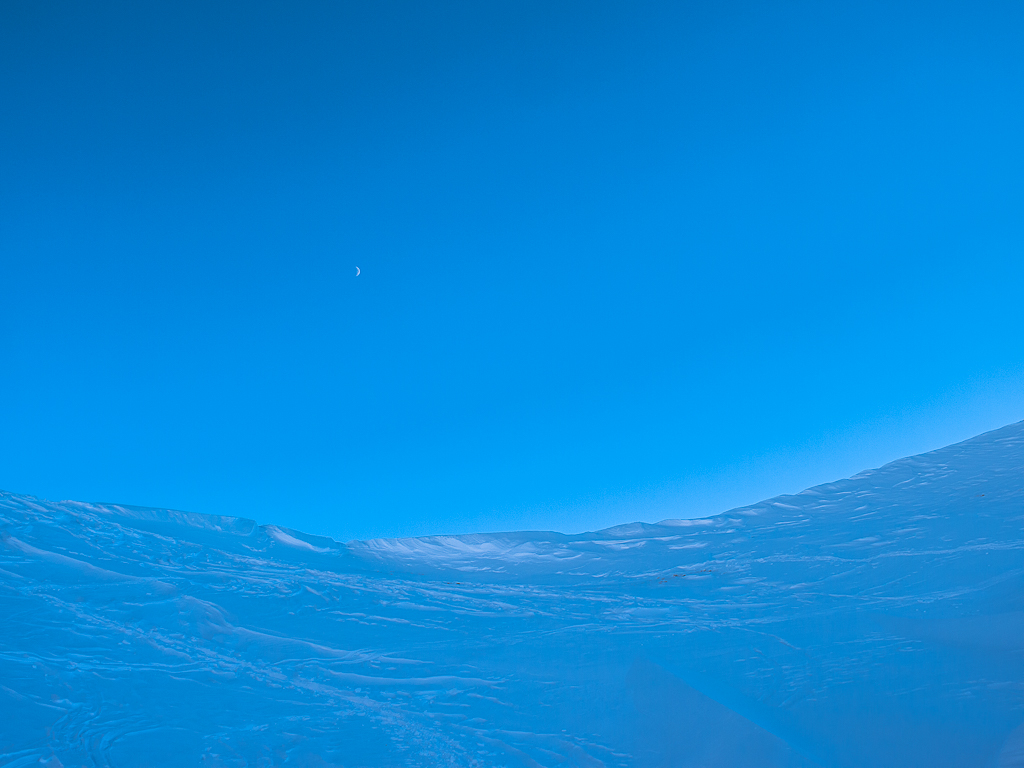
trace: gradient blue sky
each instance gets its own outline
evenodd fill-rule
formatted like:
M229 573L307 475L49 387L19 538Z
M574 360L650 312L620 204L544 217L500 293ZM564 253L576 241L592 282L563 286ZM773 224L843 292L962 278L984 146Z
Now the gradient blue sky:
M532 528L578 531L629 521L707 514L832 479L1024 418L1024 5L1016 2L302 2L58 2L7 0L0 9L0 488L44 497L120 502L250 517L340 538Z

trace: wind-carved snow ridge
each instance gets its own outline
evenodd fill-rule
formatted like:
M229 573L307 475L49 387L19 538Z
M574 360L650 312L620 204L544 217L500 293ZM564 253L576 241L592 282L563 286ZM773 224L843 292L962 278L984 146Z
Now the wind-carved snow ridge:
M0 494L0 766L106 766L688 766L707 768L900 766L1007 768L1024 766L1024 427L1023 423L846 479L709 518L626 525L579 536L532 532L343 543L242 519Z

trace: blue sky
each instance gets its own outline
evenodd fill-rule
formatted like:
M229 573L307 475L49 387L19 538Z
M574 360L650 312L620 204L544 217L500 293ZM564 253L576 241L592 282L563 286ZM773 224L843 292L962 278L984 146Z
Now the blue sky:
M629 521L707 514L832 479L1024 418L1024 7L1016 3L828 3L376 2L5 3L0 11L0 488L45 497L119 502L251 517L341 539L524 528L578 531Z

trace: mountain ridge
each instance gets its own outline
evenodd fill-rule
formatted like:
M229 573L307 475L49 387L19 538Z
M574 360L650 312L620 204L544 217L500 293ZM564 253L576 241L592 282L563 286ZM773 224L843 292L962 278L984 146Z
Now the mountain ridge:
M538 534L571 537L598 535L623 535L630 527L650 528L687 526L691 520L703 520L733 514L740 515L750 511L781 505L784 499L797 499L826 490L835 490L839 485L891 472L923 458L948 453L991 441L998 434L998 441L1020 442L1024 454L1024 438L1018 439L1018 432L1024 435L1024 419L939 448L890 461L878 467L863 470L847 478L822 483L792 494L781 494L747 505L743 505L702 517L666 518L655 522L635 521L613 525L606 528L572 534L551 530L522 530L488 531L448 534L427 534L419 536L379 537L342 541L324 534L315 534L274 523L260 523L250 518L187 511L170 508L126 504L115 502L84 502L77 500L52 500L0 489L0 496L8 496L42 504L58 505L65 504L87 505L99 511L104 510L129 516L139 515L139 519L156 519L155 512L165 515L167 520L196 520L199 526L220 530L215 521L224 521L227 527L275 528L304 539L309 538L342 546L352 543L448 538L452 537L505 536L516 534Z
M152 765L525 766L574 764L608 768L818 766L1021 768L1024 743L1024 428L1023 422L841 480L704 518L628 524L585 534L522 532L340 542L242 518L125 506L46 501L0 492L0 708L0 765Z

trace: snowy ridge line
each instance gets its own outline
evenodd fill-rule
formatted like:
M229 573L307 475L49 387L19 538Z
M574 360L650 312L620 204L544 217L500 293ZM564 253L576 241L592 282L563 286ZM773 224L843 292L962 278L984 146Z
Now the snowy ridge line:
M581 535L533 532L339 542L249 520L113 505L47 501L0 492L0 765L135 766L143 754L153 765L464 766L686 766L1019 768L1024 749L1024 433L1023 423L846 479L703 519L628 524Z

